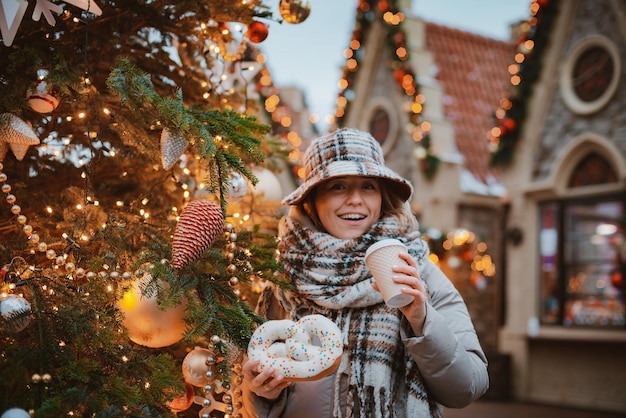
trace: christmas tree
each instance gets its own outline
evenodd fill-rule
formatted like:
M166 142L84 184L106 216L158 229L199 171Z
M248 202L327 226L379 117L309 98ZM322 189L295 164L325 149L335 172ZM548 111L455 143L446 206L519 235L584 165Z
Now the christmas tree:
M256 173L274 157L282 159L289 148L262 119L261 97L249 97L259 84L258 53L253 46L268 34L263 20L274 19L266 6L255 0L175 1L77 0L56 4L46 0L1 2L2 42L0 53L0 182L5 202L0 202L0 283L1 287L0 410L3 418L20 417L26 411L36 417L78 416L82 417L237 416L238 365L253 330L262 320L253 313L253 293L245 284L271 280L284 287L275 258L275 237L272 223L242 226L229 216L242 197L241 188L258 181Z

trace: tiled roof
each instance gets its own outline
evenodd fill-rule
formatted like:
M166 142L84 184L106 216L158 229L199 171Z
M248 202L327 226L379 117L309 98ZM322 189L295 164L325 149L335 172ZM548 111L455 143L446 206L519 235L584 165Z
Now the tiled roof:
M490 166L491 153L488 148L487 132L495 125L494 114L499 105L501 99L507 97L507 89L510 84L509 66L513 61L516 46L513 42L504 42L432 23L426 22L426 46L434 55L434 60L438 70L436 77L442 85L443 91L444 113L455 129L455 140L459 151L465 159L465 168L484 183L490 174L498 179L497 170Z

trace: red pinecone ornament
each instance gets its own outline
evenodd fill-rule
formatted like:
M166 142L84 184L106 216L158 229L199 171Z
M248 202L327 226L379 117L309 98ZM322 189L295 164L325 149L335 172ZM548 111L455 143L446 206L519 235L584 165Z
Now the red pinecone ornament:
M211 202L204 200L196 200L191 202L183 209L174 233L172 249L172 266L178 270L195 261L204 254L223 230L224 220L222 211L218 206Z

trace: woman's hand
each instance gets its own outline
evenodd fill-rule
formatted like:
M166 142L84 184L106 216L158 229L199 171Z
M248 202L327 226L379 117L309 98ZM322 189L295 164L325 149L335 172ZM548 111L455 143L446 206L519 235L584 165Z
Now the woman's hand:
M399 309L405 316L411 325L416 336L423 336L423 328L426 316L426 302L428 298L428 294L420 277L416 262L408 253L401 253L399 256L409 265L401 264L394 266L392 270L394 274L392 277L395 283L403 285L401 292L413 296L414 298L413 302ZM373 284L374 289L379 290L375 282Z
M271 366L260 373L256 373L256 368L261 361L257 359L251 359L244 362L242 369L244 377L251 391L258 396L271 400L278 398L282 391L284 389L290 385L290 382L286 381L283 374L277 373Z

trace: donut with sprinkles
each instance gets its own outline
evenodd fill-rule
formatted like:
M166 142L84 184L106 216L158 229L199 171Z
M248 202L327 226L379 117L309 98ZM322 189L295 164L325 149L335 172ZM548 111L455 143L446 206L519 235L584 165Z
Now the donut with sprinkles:
M248 346L248 358L261 361L256 371L260 372L269 367L273 368L284 375L286 380L316 380L331 373L338 364L343 351L343 345L340 330L334 322L322 315L315 314L306 316L295 322L290 320L270 320L260 325L253 334Z

